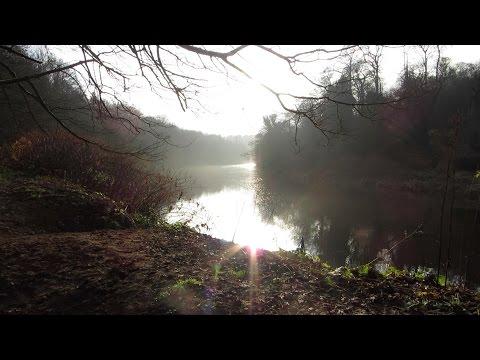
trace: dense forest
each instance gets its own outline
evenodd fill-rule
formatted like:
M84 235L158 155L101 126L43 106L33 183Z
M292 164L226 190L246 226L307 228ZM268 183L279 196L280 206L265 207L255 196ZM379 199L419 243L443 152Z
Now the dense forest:
M326 172L338 172L359 178L366 176L396 176L406 172L445 169L450 153L451 142L455 141L455 161L459 170L473 171L480 168L480 90L478 86L480 78L480 65L468 64L449 65L448 59L441 59L437 74L424 74L421 67L405 67L395 87L383 93L375 77L353 75L353 72L365 72L368 65L363 63L347 65L338 80L326 79L323 85L327 91L335 94L337 100L347 103L354 102L370 105L357 107L320 101L308 116L316 121L301 121L289 114L282 116L272 115L264 118L264 128L256 137L254 154L257 164L271 172L279 172L312 176ZM316 129L319 123L325 128L323 136ZM404 100L391 103L395 98Z

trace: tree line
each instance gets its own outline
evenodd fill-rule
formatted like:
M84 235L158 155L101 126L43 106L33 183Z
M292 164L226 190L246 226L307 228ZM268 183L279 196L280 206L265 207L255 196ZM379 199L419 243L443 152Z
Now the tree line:
M434 73L429 73L423 62L413 65L406 64L394 87L387 91L383 90L382 81L377 72L372 72L369 64L364 61L350 62L345 65L337 78L324 78L322 85L325 92L335 94L336 103L313 99L304 99L298 102L298 108L307 108L307 115L315 121L302 121L302 117L290 114L275 114L264 117L264 127L255 139L253 153L258 166L271 172L298 173L319 173L335 171L345 174L366 175L391 175L414 171L431 170L445 170L456 127L459 133L456 145L456 163L459 169L473 171L480 168L480 64L462 64L453 65L447 58L440 58ZM369 104L361 107L347 105L353 102ZM321 127L324 136L318 136L317 127ZM393 99L404 99L392 103Z

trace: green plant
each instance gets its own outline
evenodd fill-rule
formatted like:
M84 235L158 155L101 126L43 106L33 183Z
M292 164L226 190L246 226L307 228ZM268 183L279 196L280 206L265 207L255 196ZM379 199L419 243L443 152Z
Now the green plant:
M327 268L328 266L328 264L326 263L322 263L322 259L317 255L306 254L306 258L307 258L314 262L319 263L322 265L320 266L325 266L325 264Z
M437 283L441 286L445 286L446 279L445 275L439 275L437 279Z
M421 281L425 280L430 273L430 270L427 268L421 267L416 268L410 272L410 276L416 279Z
M168 297L171 293L169 289L165 290L164 290L158 293L157 297L156 295L156 300L161 300Z
M246 271L244 270L239 270L237 271L233 270L228 271L234 276L240 278L244 278L246 275Z
M134 212L136 213L132 214L132 218L136 226L141 227L154 227L158 225L159 223L159 216L155 213L143 214L138 212Z
M367 264L366 264L358 267L358 272L360 276L366 276L368 275L370 270L370 266Z
M171 223L164 222L162 225L165 230L173 232L181 232L189 229L189 228L185 223L178 221L179 222Z
M382 273L381 273L383 276L388 277L393 276L393 277L405 275L406 273L406 271L405 270L401 270L392 265L391 265L387 267L387 269Z
M214 280L217 281L220 273L221 273L221 264L218 264L218 263L213 266L214 276Z
M181 279L176 282L173 286L172 288L176 290L182 290L189 286L200 286L204 283L200 280L198 280L194 278L188 278L186 279Z
M349 278L353 278L354 276L354 275L351 270L352 269L350 269L346 267L344 269L343 267L342 274L343 276Z
M157 294L156 299L157 301L169 297L172 293L174 291L183 291L187 287L202 286L203 282L194 278L188 278L186 279L180 279L174 284L165 288L165 289L161 291Z

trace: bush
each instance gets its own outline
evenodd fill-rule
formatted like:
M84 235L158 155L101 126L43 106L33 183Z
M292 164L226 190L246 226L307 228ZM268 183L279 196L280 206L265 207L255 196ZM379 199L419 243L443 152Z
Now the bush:
M171 204L175 199L178 188L176 180L172 177L150 172L140 165L140 161L130 156L116 154L104 151L97 147L86 143L70 135L60 132L49 134L34 131L22 136L8 146L4 146L2 153L3 161L12 168L29 172L36 175L49 175L65 179L80 184L93 191L99 192L118 202L122 202L129 213L156 214L161 207Z

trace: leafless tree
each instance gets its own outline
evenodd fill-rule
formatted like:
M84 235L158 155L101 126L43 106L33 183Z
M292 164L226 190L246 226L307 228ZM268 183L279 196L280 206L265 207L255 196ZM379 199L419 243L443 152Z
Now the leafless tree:
M375 93L380 95L381 91L380 66L380 64L383 50L383 46L376 45L373 47L369 46L365 46L361 47L363 55L365 61L368 65L371 73L374 80L375 88Z
M430 53L431 45L419 45L419 47L422 53L422 58L423 74L423 78L425 83L426 83L428 76L428 62L430 55Z
M436 45L437 55L436 65L435 72L435 80L439 82L440 74L441 59L442 60L441 54L442 46L438 45Z
M297 116L297 124L300 119L307 119L327 137L330 130L326 129L313 116L315 107L320 103L330 103L352 107L360 113L362 107L383 104L387 102L342 101L328 91L328 87L300 70L301 64L350 58L357 52L362 52L373 72L375 80L375 89L380 92L380 59L383 47L377 45L373 52L356 45L341 46L335 49L320 47L311 50L288 55L267 46L259 45L251 46L247 45L231 46L222 51L210 49L204 46L183 45L173 46L151 45L125 45L103 46L77 45L77 58L67 64L46 64L34 55L17 46L1 45L0 50L22 59L39 65L39 72L17 75L6 63L0 62L0 66L7 71L8 76L0 78L0 87L5 88L14 86L23 92L25 98L35 102L61 126L64 130L88 143L113 151L98 142L80 134L68 125L64 115L56 108L46 102L35 81L44 78L60 74L70 79L81 92L86 101L88 109L83 110L121 120L124 127L135 133L146 132L158 140L167 141L161 134L154 130L155 124L144 117L127 104L122 95L129 92L135 84L135 79L140 78L146 81L151 91L159 96L163 96L167 93L174 94L181 109L185 111L193 103L201 105L198 95L207 82L203 76L207 71L230 77L230 71L249 79L253 79L252 75L238 64L238 59L246 48L254 48L286 62L292 73L314 85L317 90L314 94L296 94L281 92L264 83L259 84L275 97L285 111ZM147 153L152 147L148 147L131 153L138 155ZM293 100L303 104L289 105L288 100ZM386 103L393 103L404 99L393 99ZM134 64L130 68L126 63Z

